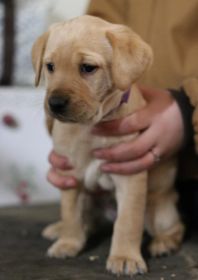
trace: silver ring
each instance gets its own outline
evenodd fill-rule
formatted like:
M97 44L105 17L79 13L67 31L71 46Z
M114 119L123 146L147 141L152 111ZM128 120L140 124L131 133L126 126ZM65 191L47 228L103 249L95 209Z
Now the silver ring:
M153 150L150 151L153 156L155 164L156 163L158 163L161 159L161 158L157 152Z

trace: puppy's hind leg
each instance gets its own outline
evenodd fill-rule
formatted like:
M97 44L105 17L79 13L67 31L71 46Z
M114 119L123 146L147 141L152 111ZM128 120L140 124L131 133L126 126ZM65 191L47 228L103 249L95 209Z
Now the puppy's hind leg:
M178 198L177 194L174 189L174 173L170 172L166 174L162 172L156 177L154 176L150 182L155 190L154 192L149 192L148 196L148 200L146 212L146 227L148 231L153 238L150 245L149 249L151 256L159 256L168 254L178 249L183 239L184 233L184 226L181 221L177 208L177 202Z
M47 239L50 240L54 240L60 237L63 226L63 222L62 221L58 221L58 222L51 224L44 228L44 230L42 232L42 236Z
M76 256L84 247L85 243L86 243L89 231L89 220L88 213L90 209L89 208L91 204L90 197L83 192L79 186L78 188L66 190L67 191L62 191L61 211L62 213L62 222L60 235L57 241L49 248L48 252L48 256L57 258L72 257Z

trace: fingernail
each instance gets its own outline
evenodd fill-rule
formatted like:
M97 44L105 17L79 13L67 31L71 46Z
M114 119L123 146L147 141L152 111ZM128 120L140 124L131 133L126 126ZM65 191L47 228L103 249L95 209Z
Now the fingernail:
M65 182L65 186L68 187L75 187L76 185L76 181L73 179L67 179Z

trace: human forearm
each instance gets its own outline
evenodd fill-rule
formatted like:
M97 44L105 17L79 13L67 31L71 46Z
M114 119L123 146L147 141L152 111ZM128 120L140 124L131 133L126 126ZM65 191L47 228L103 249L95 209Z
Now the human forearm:
M170 91L175 100L176 100L181 112L182 117L184 125L184 139L183 146L192 145L193 143L193 134L194 134L193 130L192 117L194 109L195 108L191 105L189 97L186 94L185 90L182 88L178 89L180 90L175 90L171 89Z

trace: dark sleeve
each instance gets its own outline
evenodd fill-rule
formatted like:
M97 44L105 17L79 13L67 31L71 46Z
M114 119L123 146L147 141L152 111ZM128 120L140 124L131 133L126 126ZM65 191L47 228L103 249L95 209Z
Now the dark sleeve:
M186 94L183 88L181 88L178 90L169 89L169 90L176 101L180 109L184 125L184 129L185 137L184 146L194 145L193 144L193 140L194 132L193 128L192 117L194 109L195 108L191 105L190 100Z

